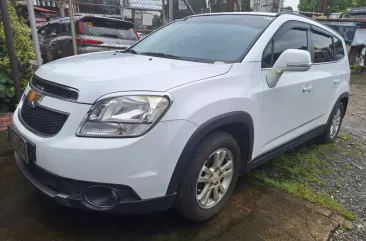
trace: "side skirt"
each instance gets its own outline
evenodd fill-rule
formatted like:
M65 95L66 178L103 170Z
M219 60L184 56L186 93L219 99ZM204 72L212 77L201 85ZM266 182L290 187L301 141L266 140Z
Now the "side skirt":
M316 137L322 134L326 130L327 124L325 124L312 130L292 140L261 155L255 158L251 161L247 163L247 168L246 166L245 171L243 174L247 173L253 169L257 167L271 159L284 153L285 152L290 150Z

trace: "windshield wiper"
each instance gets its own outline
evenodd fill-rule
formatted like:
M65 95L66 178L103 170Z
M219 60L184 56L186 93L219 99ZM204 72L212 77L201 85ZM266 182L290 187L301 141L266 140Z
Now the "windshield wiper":
M126 52L134 54L138 54L135 50L131 49L127 50Z
M159 57L167 58L172 59L181 59L180 57L173 55L157 52L143 52L138 54L145 55Z

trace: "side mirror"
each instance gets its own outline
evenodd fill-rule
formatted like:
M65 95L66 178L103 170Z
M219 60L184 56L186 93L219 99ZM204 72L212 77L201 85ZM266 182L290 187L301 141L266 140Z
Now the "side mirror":
M268 86L271 88L275 87L283 73L287 71L302 72L308 71L312 67L311 56L307 50L288 49L281 54L275 63L271 70L266 77Z

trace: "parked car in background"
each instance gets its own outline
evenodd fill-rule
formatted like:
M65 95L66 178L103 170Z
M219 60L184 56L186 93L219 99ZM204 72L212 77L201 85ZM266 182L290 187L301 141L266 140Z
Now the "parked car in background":
M143 33L139 32L138 33L138 34L140 38L141 39L145 38L148 34Z
M349 92L350 69L344 40L337 32L313 20L292 14L254 13L227 13L196 15L172 22L147 37L125 51L111 51L61 59L38 68L13 115L13 124L9 128L9 140L16 152L16 162L23 173L41 192L65 206L113 213L134 214L165 210L173 206L186 218L195 221L208 220L220 212L230 198L239 176L292 148L316 137L324 144L336 141L347 108Z
M102 17L88 16L75 16L75 27L77 47L77 53L80 54L117 49L124 50L140 39L131 22L115 19ZM38 34L40 42L41 55L44 62L49 62L53 60L73 55L70 19L69 17L65 17L49 21L38 30Z

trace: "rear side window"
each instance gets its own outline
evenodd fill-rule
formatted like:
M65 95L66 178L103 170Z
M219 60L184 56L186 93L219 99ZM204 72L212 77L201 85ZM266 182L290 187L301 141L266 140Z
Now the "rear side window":
M335 55L335 60L339 60L343 58L344 58L345 54L345 53L342 42L341 40L335 37L333 39L334 43Z
M48 35L48 31L49 25L48 25L41 27L38 31L38 33L42 39L46 39Z
M49 24L48 26L48 30L47 37L53 37L51 36L49 35L53 33L55 34L59 34L60 32L59 33L60 29L60 24L56 23L54 24Z
M314 47L314 63L319 63L330 62L334 60L333 41L332 37L327 35L315 32L312 32L312 39Z
M298 29L294 28L289 30L283 34L274 38L266 48L263 55L262 64L262 68L268 68L272 67L282 53L286 50L291 49L308 50L307 31L304 29Z
M71 29L70 22L62 22L60 25L60 33L70 33L71 31Z
M111 19L97 18L83 18L79 23L79 31L86 35L91 36L108 38L128 40L138 40L137 36L133 28L132 23L121 21Z

